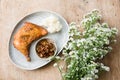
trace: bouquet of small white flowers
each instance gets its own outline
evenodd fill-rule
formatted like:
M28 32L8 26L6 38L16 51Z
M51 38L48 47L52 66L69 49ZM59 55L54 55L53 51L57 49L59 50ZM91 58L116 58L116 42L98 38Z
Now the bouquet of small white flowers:
M108 45L114 41L115 41L114 38L117 33L117 32L116 28L110 28L107 23L100 23L99 20L101 19L101 15L100 15L98 10L94 10L89 13L90 14L85 15L82 21L80 26L82 26L84 30L85 31L80 32L75 22L72 22L70 25L69 37L69 41L68 42L64 48L62 54L63 52L63 56L64 55L62 59L66 62L67 67L66 68L66 72L62 72L62 69L60 68L59 69L62 74L64 74L62 76L64 80L96 80L98 77L98 73L103 70L108 71L110 70L109 67L105 66L101 63L96 62L97 59L102 59L106 54L112 50L112 47ZM55 63L55 67L56 66L60 67L59 66Z

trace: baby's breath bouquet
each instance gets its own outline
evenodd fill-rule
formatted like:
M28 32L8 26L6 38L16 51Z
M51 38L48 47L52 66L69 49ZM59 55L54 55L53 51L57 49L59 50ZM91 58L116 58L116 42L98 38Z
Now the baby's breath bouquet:
M111 44L113 42L115 42L114 38L117 33L117 32L116 28L110 28L107 23L102 23L98 22L101 20L101 15L100 15L98 10L94 10L84 16L83 20L82 20L80 25L76 25L75 21L70 24L69 39L69 40L65 47L64 48L62 54L63 52L63 56L62 58L56 57L58 59L63 59L65 61L66 65L66 71L64 72L61 67L59 67L55 62L54 66L58 66L59 69L62 75L63 80L96 80L98 77L98 73L103 70L108 71L110 70L109 67L106 66L102 63L96 62L96 60L101 59L108 53L112 50L112 47L108 45ZM83 28L83 31L80 31L79 28ZM82 27L79 27L80 26Z

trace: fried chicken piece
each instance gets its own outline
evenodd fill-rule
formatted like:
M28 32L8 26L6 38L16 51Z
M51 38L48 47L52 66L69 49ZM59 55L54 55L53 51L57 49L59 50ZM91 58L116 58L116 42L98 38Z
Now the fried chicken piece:
M31 60L29 54L29 48L31 43L35 40L43 36L47 35L48 31L42 27L35 24L29 22L25 22L25 23L22 28L20 28L16 34L14 36L13 44L16 49L18 50L26 57L27 61L30 61Z

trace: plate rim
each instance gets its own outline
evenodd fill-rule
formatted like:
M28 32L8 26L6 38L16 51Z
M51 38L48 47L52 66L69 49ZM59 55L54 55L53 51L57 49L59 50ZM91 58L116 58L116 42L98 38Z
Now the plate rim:
M70 29L69 30L69 25L64 17L61 17L63 16L58 13L53 11L46 10L42 10L40 11L33 12L29 14L28 14L23 17L15 24L11 34L10 35L8 47L9 55L10 62L13 64L17 67L24 70L33 70L38 69L50 63L52 60L47 61L46 63L41 66L39 66L32 68L26 68L22 66L18 65L12 60L10 56L10 53L11 49L10 51L11 42L13 37L12 37L14 33L14 32L16 29L18 24L24 19L34 14L43 12L52 13L54 16L54 14L61 18L65 23L66 24L68 28L68 33ZM56 55L60 54L60 52L61 52L63 48L61 48ZM68 38L65 43L65 44L62 45L65 46L67 44L68 40ZM69 38L69 33L68 36Z

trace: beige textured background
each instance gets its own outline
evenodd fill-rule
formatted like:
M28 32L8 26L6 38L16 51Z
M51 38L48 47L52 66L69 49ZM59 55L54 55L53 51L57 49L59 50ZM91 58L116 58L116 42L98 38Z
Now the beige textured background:
M11 33L14 28L14 27L18 21L28 14L30 14L30 13L42 10L49 10L54 11L62 15L68 22L69 23L72 21L76 21L78 24L81 20L83 15L89 11L90 11L95 8L100 10L102 15L103 15L103 19L106 23L107 21L111 27L116 26L119 30L117 37L118 42L117 43L113 45L113 51L105 57L103 61L105 64L106 65L110 66L111 70L110 72L103 72L100 76L99 80L120 80L120 0L0 0L0 80L60 80L61 78L59 73L57 69L52 67L53 62L46 66L42 68L36 70L30 71L23 70L18 68L11 63L8 55L9 51L8 50L8 44Z

